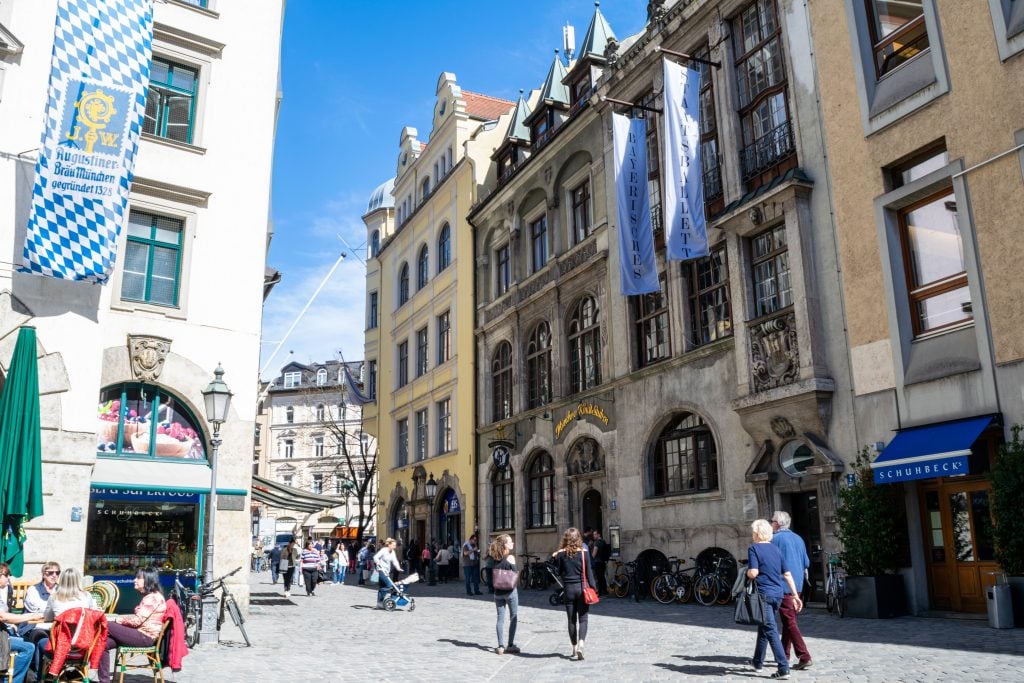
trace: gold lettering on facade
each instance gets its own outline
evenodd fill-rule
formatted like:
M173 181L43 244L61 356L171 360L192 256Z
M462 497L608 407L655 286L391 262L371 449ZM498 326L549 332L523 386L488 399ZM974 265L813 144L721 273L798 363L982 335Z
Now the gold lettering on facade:
M561 434L571 423L574 419L581 419L584 415L588 415L596 419L606 426L609 424L609 417L599 406L593 403L581 403L575 408L569 411L555 426L555 439L560 438Z

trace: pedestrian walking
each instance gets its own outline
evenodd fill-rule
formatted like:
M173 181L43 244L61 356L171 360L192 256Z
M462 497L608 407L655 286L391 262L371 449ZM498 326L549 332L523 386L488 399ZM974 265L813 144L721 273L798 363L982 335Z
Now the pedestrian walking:
M271 549L269 558L270 570L273 585L277 584L280 572L280 566L282 554L282 548L278 545L276 545Z
M315 590L317 583L317 576L320 560L320 552L316 549L313 541L309 540L301 554L301 570L307 596L315 596Z
M495 563L493 569L497 571L498 579L494 587L495 602L497 614L496 628L498 644L496 651L498 655L519 653L520 649L514 642L517 625L518 603L518 594L516 586L518 573L515 567L515 557L512 553L514 542L509 534L501 534L491 543L488 554ZM508 643L506 647L504 622L507 607L509 616Z
M426 574L429 581L429 585L435 585L436 581L432 569L432 553L429 545L425 544L421 553L421 565L423 569L423 573Z
M791 517L789 513L780 510L773 513L771 521L773 529L772 544L780 550L786 566L790 568L797 592L802 595L805 570L811 565L804 540L790 529ZM799 661L791 667L797 670L803 670L812 666L812 658L806 645L798 625L798 613L791 595L785 594L779 610L782 647L788 662L792 645Z
M412 539L406 549L405 558L407 562L408 573L418 573L420 569L421 555L421 550L418 542L416 539Z
M477 537L474 533L463 545L462 550L462 564L465 581L465 587L467 595L483 595L479 589L480 573L480 557L479 548L477 545Z
M569 659L584 660L583 654L588 628L589 605L585 601L583 593L584 575L588 586L596 589L591 557L578 529L571 526L564 534L558 549L553 555L558 565L558 570L565 587L565 605L568 623L568 632L573 651Z
M447 546L442 545L437 554L436 559L438 577L439 583L447 584L449 579L449 563L451 558L451 554Z
M378 574L379 585L376 608L384 609L384 600L390 591L395 588L394 584L390 576L391 570L401 571L401 566L396 555L395 550L397 543L393 538L387 538L379 551L375 553L373 557L374 567Z
M367 570L368 565L369 541L363 543L363 547L357 553L355 570L358 574L357 585L364 585L368 577Z
M335 551L335 559L336 565L334 581L339 584L344 584L349 564L349 556L347 547L345 543L339 543Z
M597 589L600 596L608 595L607 582L606 576L607 566L611 553L611 546L602 537L600 530L594 530L592 533L592 540L590 546L595 578L597 585Z
M295 574L298 567L298 563L301 556L301 552L294 537L289 542L283 552L280 564L280 568L284 578L284 597L290 598L290 589L295 578Z
M754 655L751 663L755 671L761 671L765 662L766 650L770 646L779 669L771 675L773 679L788 680L790 675L789 663L782 646L778 625L778 612L786 591L792 595L796 611L801 611L803 606L791 572L778 548L772 544L772 526L767 520L759 519L752 523L752 543L748 550L748 561L747 578L756 580L757 586L765 601L764 624L759 626Z

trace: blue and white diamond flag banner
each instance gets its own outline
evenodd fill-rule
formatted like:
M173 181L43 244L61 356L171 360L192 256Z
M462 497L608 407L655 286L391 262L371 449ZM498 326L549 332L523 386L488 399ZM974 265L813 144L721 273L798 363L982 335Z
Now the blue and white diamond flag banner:
M647 182L646 123L644 119L632 119L619 114L612 114L614 172L618 213L621 289L622 295L635 295L660 291L660 287L656 263Z
M664 107L665 123L664 162L665 172L664 195L664 217L667 240L667 257L672 260L687 260L709 255L704 206L700 137L699 107L700 73L664 59Z
M32 206L20 270L61 279L105 283L115 263L118 236L126 211L134 161L144 116L151 61L153 13L151 0L58 0L44 133L36 169Z

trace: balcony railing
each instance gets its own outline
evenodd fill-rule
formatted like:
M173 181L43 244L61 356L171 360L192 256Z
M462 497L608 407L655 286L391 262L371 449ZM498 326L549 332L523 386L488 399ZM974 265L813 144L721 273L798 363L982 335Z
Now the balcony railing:
M741 150L739 155L742 178L745 182L766 171L795 153L795 147L791 123L788 121L768 132L753 143Z
M723 192L721 176L721 158L717 157L713 166L706 166L703 175L703 186L705 203L709 203L722 196Z

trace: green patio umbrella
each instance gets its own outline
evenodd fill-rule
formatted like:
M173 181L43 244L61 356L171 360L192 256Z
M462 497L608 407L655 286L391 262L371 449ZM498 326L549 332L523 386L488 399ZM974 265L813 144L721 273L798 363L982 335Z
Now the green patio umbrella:
M0 541L0 560L10 565L12 575L21 576L24 566L24 522L43 515L39 392L36 350L36 330L32 327L21 327L0 398L0 519L2 523L2 537Z

